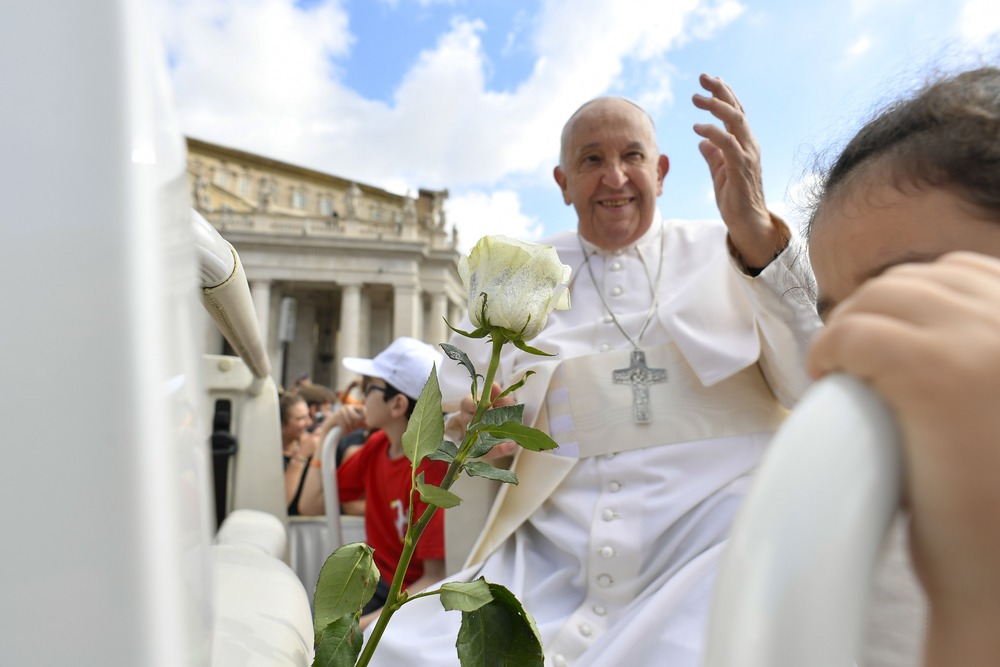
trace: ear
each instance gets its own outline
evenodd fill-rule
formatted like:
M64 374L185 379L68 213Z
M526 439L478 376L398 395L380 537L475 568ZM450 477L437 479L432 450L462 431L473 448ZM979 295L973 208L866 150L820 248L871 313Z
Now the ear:
M658 159L657 164L657 177L658 181L657 188L657 196L661 195L663 191L663 182L665 177L669 170L669 160L667 156L661 154Z
M409 406L410 399L401 393L394 395L390 402L390 413L393 418L405 417Z
M572 202L567 189L567 178L561 167L556 166L553 171L553 175L562 192L565 205L570 205Z

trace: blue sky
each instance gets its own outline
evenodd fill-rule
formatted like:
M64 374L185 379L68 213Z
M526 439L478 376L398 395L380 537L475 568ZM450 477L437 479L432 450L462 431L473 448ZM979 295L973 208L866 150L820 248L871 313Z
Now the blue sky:
M843 140L876 104L911 86L935 67L1000 60L1000 3L995 0L380 0L153 0L165 44L182 129L189 135L400 192L422 188L449 188L448 221L458 226L464 247L486 233L504 233L530 240L576 225L572 209L565 207L550 173L558 157L558 136L564 120L580 103L600 94L621 94L641 102L656 120L660 150L672 160L660 206L666 217L717 218L708 175L690 126L709 119L689 103L701 71L724 77L738 93L762 148L766 194L771 208L795 220L801 191L808 185L814 158Z

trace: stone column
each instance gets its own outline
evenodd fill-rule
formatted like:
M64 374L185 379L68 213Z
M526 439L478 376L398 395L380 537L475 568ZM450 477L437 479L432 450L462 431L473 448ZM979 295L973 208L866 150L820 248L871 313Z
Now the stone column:
M419 318L421 307L419 299L419 292L414 285L395 285L393 295L393 339L403 336L408 336L420 338Z
M313 335L317 309L316 304L312 299L299 295L297 304L295 340L289 345L287 367L288 381L289 385L299 376L304 373L312 377L314 370L314 364L317 357L317 352Z
M427 324L427 333L429 342L436 345L442 342L446 342L450 332L445 323L445 318L449 316L447 295L443 293L434 293L431 298L429 322ZM453 326L458 323L452 322Z
M339 321L339 348L337 352L335 375L337 382L335 389L343 388L354 374L342 366L341 360L345 357L355 357L360 356L361 311L360 307L361 293L361 286L357 284L342 284L341 289L341 307Z

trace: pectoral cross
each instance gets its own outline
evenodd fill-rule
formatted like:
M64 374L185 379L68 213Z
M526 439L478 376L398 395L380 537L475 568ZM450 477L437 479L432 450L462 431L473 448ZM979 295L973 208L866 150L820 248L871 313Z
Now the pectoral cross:
M633 418L636 423L651 423L651 417L649 395L649 385L668 382L666 369L647 368L644 352L635 348L631 354L630 368L618 369L613 371L613 383L631 385L633 400Z

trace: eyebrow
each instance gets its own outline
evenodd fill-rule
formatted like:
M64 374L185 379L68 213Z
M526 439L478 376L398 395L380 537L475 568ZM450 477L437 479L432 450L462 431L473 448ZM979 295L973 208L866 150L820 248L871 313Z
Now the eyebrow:
M578 156L592 150L600 148L600 142L592 142L578 148L574 155ZM630 150L636 148L645 149L645 144L639 140L632 140L625 147L626 150Z
M937 260L944 252L909 252L891 259L858 276L858 286L863 284L881 275L893 267L905 264L918 263L928 263ZM818 297L816 304L816 312L822 320L838 304L828 297Z

